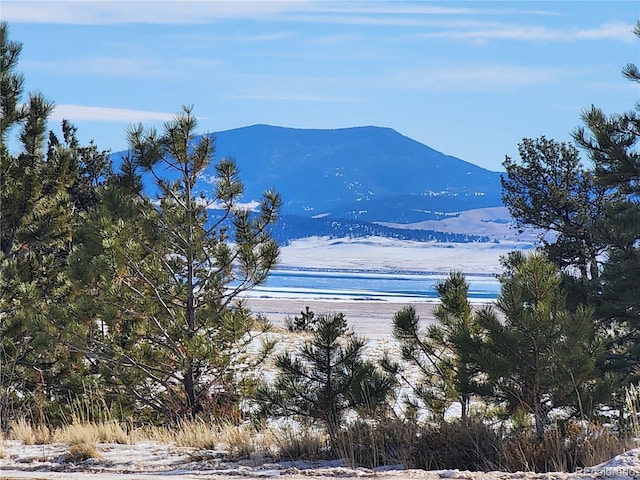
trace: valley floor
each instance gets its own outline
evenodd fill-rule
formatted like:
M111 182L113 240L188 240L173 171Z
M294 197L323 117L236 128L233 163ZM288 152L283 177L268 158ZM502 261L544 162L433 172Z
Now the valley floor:
M433 310L435 303L428 301L417 301L395 299L391 301L385 300L331 300L291 298L254 298L248 297L245 302L254 314L264 315L275 327L284 327L285 318L299 316L307 307L316 314L343 313L349 326L358 334L373 340L391 339L393 319L395 313L407 305L413 305L421 319L426 323L433 321Z

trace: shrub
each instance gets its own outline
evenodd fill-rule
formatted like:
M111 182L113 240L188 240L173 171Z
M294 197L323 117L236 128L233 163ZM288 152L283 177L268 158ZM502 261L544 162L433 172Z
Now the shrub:
M623 452L632 446L626 441L617 437L606 426L575 422L564 424L559 423L545 431L542 441L536 438L531 431L527 432L521 432L503 441L500 463L500 469L508 471L533 471L542 472L557 471L574 472L578 469L602 463Z
M437 425L429 425L422 427L418 435L413 452L413 463L410 468L418 468L430 470L437 469L455 469L477 471L485 471L494 470L498 463L501 446L501 439L492 427L487 425L479 419L470 418L447 422L442 422Z
M314 312L310 310L309 306L305 306L305 311L302 311L300 317L296 316L292 319L289 315L285 318L284 323L288 331L293 332L309 332L315 330L318 320Z
M402 465L407 468L413 464L413 447L416 441L418 429L414 423L390 418L386 418L377 422L358 420L340 431L333 443L334 451L339 457L349 459L353 467L362 467L373 468L390 465Z

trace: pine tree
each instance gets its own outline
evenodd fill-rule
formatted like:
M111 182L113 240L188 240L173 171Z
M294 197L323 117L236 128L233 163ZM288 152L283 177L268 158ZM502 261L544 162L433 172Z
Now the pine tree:
M520 229L531 228L540 230L539 241L549 256L560 268L575 267L583 279L595 279L599 276L598 257L606 247L596 232L601 228L598 222L603 213L604 203L608 195L606 190L594 182L592 172L582 167L577 148L542 137L538 139L525 139L518 145L520 163L507 156L503 163L506 173L501 179L503 192L502 199Z
M623 68L622 72L624 77L631 81L635 82L640 83L640 70L637 65L630 63ZM636 36L636 37L640 38L640 20L637 20L633 32ZM636 109L640 109L640 99L636 105Z
M45 409L54 415L50 406L78 391L83 365L75 358L70 358L61 335L60 326L73 291L66 275L67 261L72 248L75 230L80 221L77 205L91 203L90 199L75 202L74 193L87 177L83 166L88 155L83 153L93 149L94 177L102 175L107 167L105 155L93 147L79 147L73 126L63 121L64 142L60 142L54 133L47 131L47 122L54 105L40 93L30 94L26 103L20 107L23 78L16 71L21 45L9 40L6 22L0 25L1 101L2 109L0 155L0 367L0 408L17 408L22 405L38 414L36 420L43 421ZM9 152L8 143L12 129L18 134L17 153ZM95 184L82 187L86 195L91 195Z
M0 110L2 114L0 117L0 144L2 149L0 153L3 159L8 155L8 149L6 143L8 136L10 130L21 122L24 116L23 110L20 106L20 100L24 90L24 76L15 70L16 69L22 48L22 44L16 41L10 40L8 24L5 22L0 22ZM5 165L3 164L3 173Z
M501 288L496 305L504 317L503 322L491 308L480 311L478 315L479 332L464 346L484 379L483 391L478 392L495 402L506 404L510 412L521 410L534 415L537 438L542 438L550 410L559 407L573 407L575 412L580 411L580 402L589 398L598 376L594 362L601 352L594 332L593 311L581 305L573 312L566 308L565 297L561 287L562 277L556 266L540 253L525 255L514 251L505 261L506 272L500 277Z
M281 204L279 195L267 191L256 214L238 205L243 189L234 159L224 158L215 165L216 181L214 199L196 195L195 183L210 165L215 149L213 139L207 135L196 139L197 122L190 108L184 107L182 113L165 125L162 134L136 126L128 130L130 149L121 169L104 193L100 207L90 212L93 228L84 233L84 243L74 257L74 277L78 284L88 284L87 294L74 308L87 313L84 327L77 325L74 348L86 354L117 393L126 395L135 404L151 408L165 418L190 417L202 412L229 413L237 401L238 369L252 336L255 321L238 297L244 291L262 283L276 263L280 249L268 233ZM154 179L158 198L152 198L143 191L140 174Z
M475 315L468 300L468 284L462 272L453 272L445 279L435 284L439 295L439 302L433 311L437 323L428 326L424 331L420 331L420 320L412 306L405 307L394 315L394 336L399 342L403 359L417 367L421 375L419 383L413 386L414 395L442 420L446 411L452 402L458 401L461 406L461 414L463 418L468 417L475 374L472 360L461 346L477 329ZM413 402L412 408L419 407Z
M640 151L638 147L640 136L640 101L633 110L625 113L608 115L594 106L584 112L582 118L584 125L573 133L574 140L582 147L593 162L596 182L602 188L615 193L615 197L605 203L601 219L603 226L600 232L603 241L608 247L601 278L596 286L598 315L601 320L601 329L608 337L608 349L602 367L616 376L614 384L618 389L628 384L637 382L640 363L640 290L636 275L640 269L640 210L638 202L640 191ZM636 65L630 64L623 69L624 77L640 84L640 77ZM633 32L640 38L640 21Z
M354 411L371 415L383 408L395 385L395 377L385 373L372 362L362 359L366 342L348 329L343 313L318 315L312 339L308 341L293 355L285 353L276 356L274 362L277 373L273 383L259 385L255 396L260 408L260 415L268 417L292 417L300 419L320 420L324 425L331 439L335 440L347 412Z

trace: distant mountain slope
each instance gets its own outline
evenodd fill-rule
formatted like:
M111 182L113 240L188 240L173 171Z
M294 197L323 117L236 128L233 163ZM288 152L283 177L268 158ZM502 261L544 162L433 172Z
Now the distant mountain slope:
M441 220L429 220L408 224L381 222L380 224L390 228L401 228L405 230L414 230L421 231L436 230L440 232L452 234L473 234L487 238L492 241L508 241L535 242L541 232L530 229L522 233L518 232L513 219L510 215L506 207L493 207L470 210L456 214L451 214Z
M439 218L438 213L501 205L499 174L437 151L387 128L375 127L360 127L330 130L312 130L256 125L248 127L220 132L216 135L217 157L232 156L237 160L246 189L247 200L253 200L267 188L274 188L282 194L285 204L284 213L312 216L322 214L335 218L345 218L369 221L395 221L403 223Z
M287 229L277 231L283 241L318 234L313 228L322 229L322 235L330 235L333 227L337 233L351 231L353 235L364 235L369 232L397 237L406 224L413 224L412 231L419 222L443 219L467 210L501 206L500 189L500 175L454 157L446 155L388 128L370 126L329 130L297 129L264 125L256 125L216 133L216 159L232 156L236 159L245 188L243 203L259 199L265 190L272 188L282 194ZM196 193L211 195L215 172L213 164L196 185ZM438 224L431 224L423 230L430 230L429 234L409 233L406 238L451 238L437 235ZM487 237L484 233L468 231L453 236L461 241L478 241ZM147 177L145 183L150 194L154 191L153 181ZM382 228L374 223L392 224L393 228ZM116 165L121 154L117 153L113 155ZM323 221L309 222L313 218Z
M292 240L314 236L319 236L331 238L350 238L379 237L426 242L430 241L456 243L487 242L492 240L491 236L465 232L442 231L438 226L438 221L433 221L436 228L407 228L403 225L389 226L371 222L365 222L356 220L332 219L327 217L319 218L304 217L297 215L283 215L272 230L274 238L282 245L289 244Z

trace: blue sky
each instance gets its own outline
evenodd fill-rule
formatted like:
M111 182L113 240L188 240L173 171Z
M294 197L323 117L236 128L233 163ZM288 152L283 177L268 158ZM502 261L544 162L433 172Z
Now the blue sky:
M640 41L631 32L640 15L639 1L503 1L499 2L303 1L61 1L1 0L0 17L9 23L11 38L24 43L19 69L25 75L27 91L40 91L57 104L51 128L58 129L57 119L68 118L78 125L80 140L94 139L100 148L116 151L126 148L124 129L131 123L160 126L184 105L193 105L203 134L260 123L299 128L336 128L371 125L388 127L439 150L492 170L500 170L505 154L517 158L517 143L524 137L546 136L561 141L570 141L570 132L580 125L580 111L594 104L608 113L629 111L640 97L639 86L623 79L619 70L628 62L640 63Z

